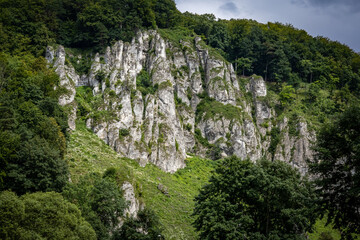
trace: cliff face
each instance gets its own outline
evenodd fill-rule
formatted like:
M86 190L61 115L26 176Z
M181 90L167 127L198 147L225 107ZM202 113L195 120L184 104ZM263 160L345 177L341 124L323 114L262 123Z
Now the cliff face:
M103 115L88 115L87 127L92 129L100 138L122 155L136 160L143 166L150 162L167 172L173 172L185 166L186 153L190 152L200 155L206 155L211 148L222 156L234 154L242 158L258 159L264 156L272 158L268 150L273 140L270 133L273 127L279 129L280 141L276 145L274 158L289 162L306 172L306 158L311 158L310 143L314 135L308 131L306 122L299 120L296 126L298 134L293 136L289 132L288 120L275 121L275 112L266 101L267 91L265 83L261 77L253 77L239 80L234 71L233 66L211 50L197 36L193 41L173 42L162 37L156 31L138 32L132 43L118 42L107 48L104 54L96 54L93 58L93 62L88 75L79 76L66 58L67 54L62 45L56 48L48 47L46 57L59 75L61 84L69 91L59 99L60 104L70 108L69 127L75 129L77 106L75 99L76 86L87 85L93 87L94 96L102 99L97 107L97 111L111 113ZM152 91L143 91L147 86L141 85L139 76L144 74L149 77Z

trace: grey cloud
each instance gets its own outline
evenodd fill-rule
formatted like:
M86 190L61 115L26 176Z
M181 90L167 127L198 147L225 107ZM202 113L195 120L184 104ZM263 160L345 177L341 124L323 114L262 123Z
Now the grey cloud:
M360 12L360 1L358 0L291 0L291 3L300 4L304 6L308 6L324 8L334 8L334 7L339 11L344 11L344 10L348 12L356 13Z
M224 4L219 7L219 10L230 13L234 14L238 14L239 13L239 9L238 8L234 2L228 2Z
M330 5L338 4L339 5L353 6L360 5L360 2L357 0L308 0L309 2L315 5L325 6Z

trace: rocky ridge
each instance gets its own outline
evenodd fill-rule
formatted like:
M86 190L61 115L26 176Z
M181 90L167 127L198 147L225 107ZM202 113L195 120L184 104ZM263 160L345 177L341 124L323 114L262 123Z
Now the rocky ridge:
M60 76L60 84L69 91L58 100L60 104L69 108L69 128L75 129L77 106L75 98L77 85L87 85L93 88L93 94L100 99L101 104L97 108L97 114L89 114L87 118L87 127L92 129L101 139L123 156L137 160L142 167L151 162L163 170L172 173L185 166L186 152L201 155L226 156L234 154L242 158L258 159L264 156L270 158L272 157L268 150L273 140L271 134L273 128L279 129L279 137L273 157L290 163L306 173L306 158L312 158L311 143L314 138L314 133L309 131L306 122L300 119L296 124L297 135L289 134L289 122L286 117L281 121L274 121L276 114L267 101L267 89L264 80L260 77L240 78L236 75L232 65L216 54L212 52L198 36L191 41L174 42L163 37L157 31L147 31L138 33L131 43L119 41L106 49L104 54L95 54L88 74L79 76L67 58L71 57L62 46L47 48L46 59ZM154 91L146 91L140 81L139 75L148 76L152 86L144 86Z

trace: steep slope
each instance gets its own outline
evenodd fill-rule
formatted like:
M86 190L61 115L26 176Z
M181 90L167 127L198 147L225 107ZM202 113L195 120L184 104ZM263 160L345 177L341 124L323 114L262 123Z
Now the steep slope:
M197 239L197 234L191 224L194 219L191 215L193 211L194 203L193 199L197 195L200 188L207 183L212 171L216 165L215 161L188 156L185 168L178 171L174 174L166 173L162 171L154 165L149 164L145 167L140 167L134 160L123 158L107 145L91 131L85 127L85 123L78 121L76 130L71 133L66 158L69 163L71 177L71 181L77 182L80 176L93 172L103 173L107 168L114 167L121 171L122 180L125 184L124 195L129 194L131 195L133 191L126 188L133 188L136 200L140 204L151 208L158 215L163 226L165 239ZM323 232L327 232L335 239L340 239L340 233L333 229L331 225L326 225L326 218L318 220L315 226L314 233L309 234L310 239L317 240Z
M121 177L123 182L131 183L135 191L135 196L140 204L144 204L153 210L159 217L164 229L163 233L166 239L195 239L197 235L191 224L193 220L192 213L194 204L193 199L198 193L198 191L208 180L211 171L214 169L216 162L189 156L186 161L188 165L183 169L179 170L175 174L165 173L155 166L149 163L145 168L141 167L134 161L120 156L93 133L85 127L84 123L78 122L77 129L72 132L69 143L68 150L66 157L69 163L72 181L76 182L80 176L93 172L98 172L103 173L107 168L112 167L118 168L121 173Z
M306 158L311 158L310 142L314 137L314 133L308 131L306 122L296 118L296 136L289 135L288 118L277 119L274 109L270 108L271 102L267 96L267 87L261 77L240 78L236 75L232 66L198 37L185 37L178 42L172 39L167 32L146 31L138 33L131 43L119 41L106 49L104 54L98 53L91 57L92 63L89 73L79 76L70 62L75 58L81 60L84 56L74 56L60 45L56 49L48 47L46 57L60 76L62 85L68 89L68 93L60 99L60 104L68 106L70 114L69 126L73 129L76 116L77 101L75 100L76 86L90 86L97 101L86 116L88 128L92 129L102 140L123 156L137 160L142 167L150 162L167 172L172 173L185 166L186 153L192 153L203 156L211 156L215 158L234 154L242 158L258 159L262 157L274 157L293 164L304 172L306 171Z

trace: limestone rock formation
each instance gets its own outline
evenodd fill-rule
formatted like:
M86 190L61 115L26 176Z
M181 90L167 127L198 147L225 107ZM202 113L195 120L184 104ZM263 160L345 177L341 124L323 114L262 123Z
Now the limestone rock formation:
M45 57L55 70L55 72L59 75L60 81L60 86L66 89L67 93L62 95L59 99L59 104L62 106L70 106L70 111L68 115L69 117L68 123L71 130L75 130L76 126L75 122L76 118L76 114L77 106L75 100L76 91L75 87L80 78L76 73L74 68L70 64L66 64L66 54L65 50L63 46L59 46L55 52L54 48L49 46L47 49Z
M141 208L140 204L138 199L136 199L135 194L134 188L131 183L127 182L124 182L122 186L123 194L123 196L125 200L128 204L128 207L125 209L124 214L125 217L129 217L136 218L138 213Z
M299 134L295 137L289 136L289 127L286 119L280 123L273 123L277 116L266 100L267 90L264 80L260 77L254 76L240 80L236 75L232 65L209 49L199 36L192 41L175 42L164 38L156 31L143 31L138 33L131 43L119 41L106 49L104 54L94 53L90 70L87 75L79 76L66 58L67 54L62 45L55 49L48 47L46 57L60 77L61 85L69 91L59 99L60 104L69 106L73 109L70 114L69 123L71 129L75 129L76 107L75 97L76 86L87 85L93 88L93 94L102 100L96 107L96 114L87 115L87 127L92 129L98 136L121 155L137 160L142 167L151 162L166 172L173 172L185 166L186 152L192 152L199 155L208 155L211 151L217 156L226 156L234 154L242 158L258 159L263 156L271 157L268 150L271 143L271 128L280 128L282 141L278 144L273 157L288 162L301 169L306 169L305 159L313 156L310 147L314 132L309 132L305 121L299 121L297 126ZM144 85L139 76L149 77L151 86ZM207 109L200 111L199 106Z

